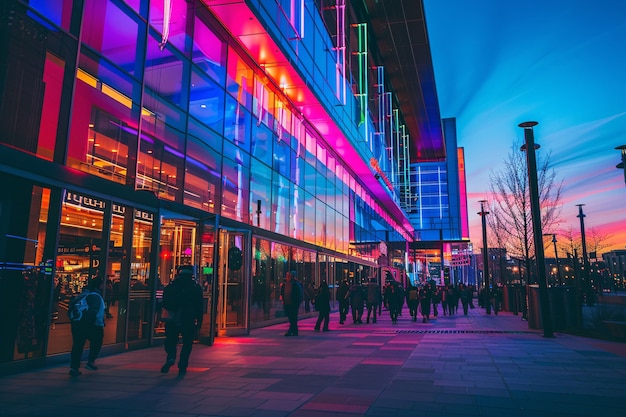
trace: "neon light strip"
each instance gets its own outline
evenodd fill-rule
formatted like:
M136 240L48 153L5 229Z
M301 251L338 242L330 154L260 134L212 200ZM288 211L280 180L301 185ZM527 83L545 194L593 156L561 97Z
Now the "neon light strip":
M171 18L171 11L172 9L171 0L164 0L164 4L163 11L164 9L163 24L163 31L161 43L159 45L160 50L164 49L167 43L169 37Z
M357 28L358 44L358 50L356 54L358 57L359 75L358 80L358 96L361 109L359 125L365 122L366 118L367 105L368 101L367 63L368 62L367 53L367 23L361 23L352 26Z
M345 69L346 36L345 27L345 0L338 0L336 8L336 31L337 35L336 58L336 95L342 105L346 105L346 92Z

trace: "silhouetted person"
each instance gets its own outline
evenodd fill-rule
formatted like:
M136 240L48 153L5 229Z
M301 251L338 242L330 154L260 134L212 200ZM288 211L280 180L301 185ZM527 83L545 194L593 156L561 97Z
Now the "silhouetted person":
M298 324L297 322L298 310L303 298L303 291L302 286L295 278L295 271L286 272L285 280L281 286L281 293L280 297L282 301L285 314L288 318L289 322L289 328L285 335L286 336L298 336Z
M161 373L167 373L176 360L178 339L181 335L183 343L178 363L179 376L185 375L197 328L201 327L203 316L203 298L201 286L195 282L192 268L179 268L178 274L172 282L163 289L163 308L175 317L167 321L162 317L165 322L165 338L164 346L166 354L166 361L161 369Z

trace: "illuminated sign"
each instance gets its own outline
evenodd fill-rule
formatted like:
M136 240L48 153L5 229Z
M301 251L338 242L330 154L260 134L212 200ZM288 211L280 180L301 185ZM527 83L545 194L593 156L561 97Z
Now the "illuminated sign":
M391 191L393 191L393 186L392 184L386 175L382 170L380 167L376 158L372 157L370 160L370 164L377 174L384 182Z

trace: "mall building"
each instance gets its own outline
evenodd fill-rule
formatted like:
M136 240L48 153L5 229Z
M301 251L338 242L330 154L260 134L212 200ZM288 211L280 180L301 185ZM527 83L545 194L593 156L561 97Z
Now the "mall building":
M67 303L94 275L106 279L105 354L151 346L164 336L159 307L163 288L173 279L178 266L191 266L205 293L205 317L198 339L211 345L216 337L248 334L251 329L286 320L278 294L286 271L293 271L307 289L325 280L333 287L342 280L407 280L407 271L418 270L415 256L422 233L440 230L430 249L439 250L441 271L448 240L464 240L462 231L445 238L447 220L415 227L435 201L433 194L421 203L419 194L453 180L431 215L440 219L462 216L465 197L456 142L444 141L422 1L412 0L4 0L0 6L0 354L0 374L68 360L71 340ZM301 317L314 314L305 294ZM435 172L438 185L422 179Z

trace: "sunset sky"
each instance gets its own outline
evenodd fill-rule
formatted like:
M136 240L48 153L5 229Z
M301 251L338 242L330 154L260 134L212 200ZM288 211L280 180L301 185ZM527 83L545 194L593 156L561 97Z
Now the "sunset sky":
M465 148L470 236L476 248L482 246L478 200L488 198L490 172L501 170L513 143L523 144L523 131L517 124L527 121L540 122L534 129L535 142L542 145L536 154L552 152L551 160L559 178L563 180L562 214L563 222L556 231L557 237L571 226L580 235L577 204L583 204L588 247L590 228L609 237L610 249L626 249L626 189L623 172L615 167L622 157L615 147L626 144L626 0L423 0L434 66L441 118L455 117L457 121L458 146Z

